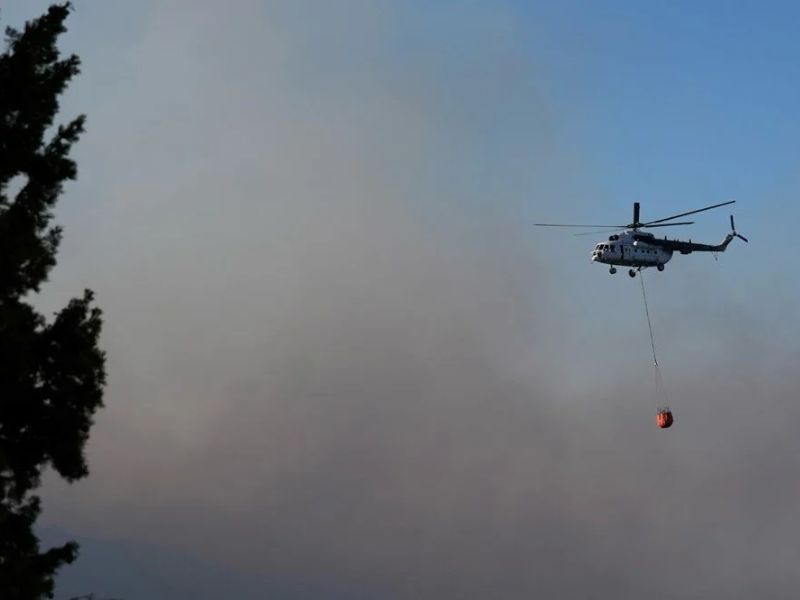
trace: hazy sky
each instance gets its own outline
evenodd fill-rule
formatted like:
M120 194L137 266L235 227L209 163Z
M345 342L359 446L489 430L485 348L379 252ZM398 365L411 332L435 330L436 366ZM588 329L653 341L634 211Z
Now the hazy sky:
M81 56L84 68L62 103L63 119L85 111L88 131L75 150L80 180L69 185L57 212L66 232L58 266L38 302L48 312L90 286L104 310L110 386L89 445L91 477L72 486L48 479L43 522L78 538L146 544L240 575L255 598L266 579L305 586L298 598L794 598L800 581L800 442L797 438L798 285L793 236L800 186L797 8L791 3L436 1L136 2L78 0L62 47ZM663 273L646 273L664 378L677 423L670 431L657 430L651 359L638 282L589 262L595 239L530 227L534 221L625 221L635 200L653 218L735 198L738 228L752 243L734 243L718 262L708 255L676 256ZM687 237L716 243L727 231L726 209L702 215ZM106 579L100 564L85 586L128 599L139 597L125 577ZM2 2L1 22L16 25L44 11L47 1Z

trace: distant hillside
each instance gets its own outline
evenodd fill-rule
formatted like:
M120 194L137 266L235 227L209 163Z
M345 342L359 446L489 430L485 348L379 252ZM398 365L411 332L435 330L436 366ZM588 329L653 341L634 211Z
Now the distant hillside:
M81 553L77 562L60 573L55 598L61 600L94 592L98 598L119 598L123 600L217 600L221 598L235 598L239 600L304 600L352 598L300 582L280 582L228 569L221 568L161 547L127 540L101 540L82 537L50 527L41 529L40 536L45 545L61 544L66 539L74 539L80 543Z

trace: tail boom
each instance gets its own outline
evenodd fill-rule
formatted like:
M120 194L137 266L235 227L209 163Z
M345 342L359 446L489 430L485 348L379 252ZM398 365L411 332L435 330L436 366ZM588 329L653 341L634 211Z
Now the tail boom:
M733 215L731 215L731 231L720 244L715 245L694 243L690 241L671 240L663 239L664 240L655 239L646 241L649 244L659 246L668 250L679 252L682 254L690 254L694 252L724 252L734 238L738 238L748 243L748 239L738 233L735 228Z

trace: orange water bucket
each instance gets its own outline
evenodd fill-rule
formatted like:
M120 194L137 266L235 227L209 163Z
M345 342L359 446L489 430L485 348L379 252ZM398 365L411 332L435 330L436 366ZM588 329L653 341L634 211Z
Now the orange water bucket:
M670 410L667 407L666 409L662 409L657 412L657 423L658 427L664 429L668 428L672 425L674 421L673 416Z

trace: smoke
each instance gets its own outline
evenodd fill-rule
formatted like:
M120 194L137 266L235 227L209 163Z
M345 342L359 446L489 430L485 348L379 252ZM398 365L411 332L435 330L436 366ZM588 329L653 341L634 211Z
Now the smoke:
M779 350L759 336L764 325L746 304L738 316L736 335L759 343L741 351L733 369L716 357L714 378L698 367L709 355L677 360L666 384L676 400L676 425L669 433L656 431L638 290L606 282L596 289L558 277L551 243L531 242L529 206L549 207L555 181L564 198L581 191L566 175L581 168L579 153L563 153L537 72L517 42L511 8L421 14L384 3L275 4L241 3L223 13L209 2L150 6L149 27L128 53L122 89L104 92L126 103L124 119L103 95L86 109L91 118L75 194L87 200L61 214L66 225L64 257L50 291L58 299L80 280L95 288L105 313L111 384L90 443L92 476L72 487L50 480L45 498L47 518L93 535L143 539L248 571L318 583L354 597L410 598L547 597L793 597L797 443L792 435L796 374L768 367ZM697 344L726 335L727 323L712 321L710 309L687 339ZM693 349L663 326L665 348ZM541 177L536 183L520 172L528 160ZM663 311L681 323L683 305ZM436 34L445 21L451 29L447 43Z

